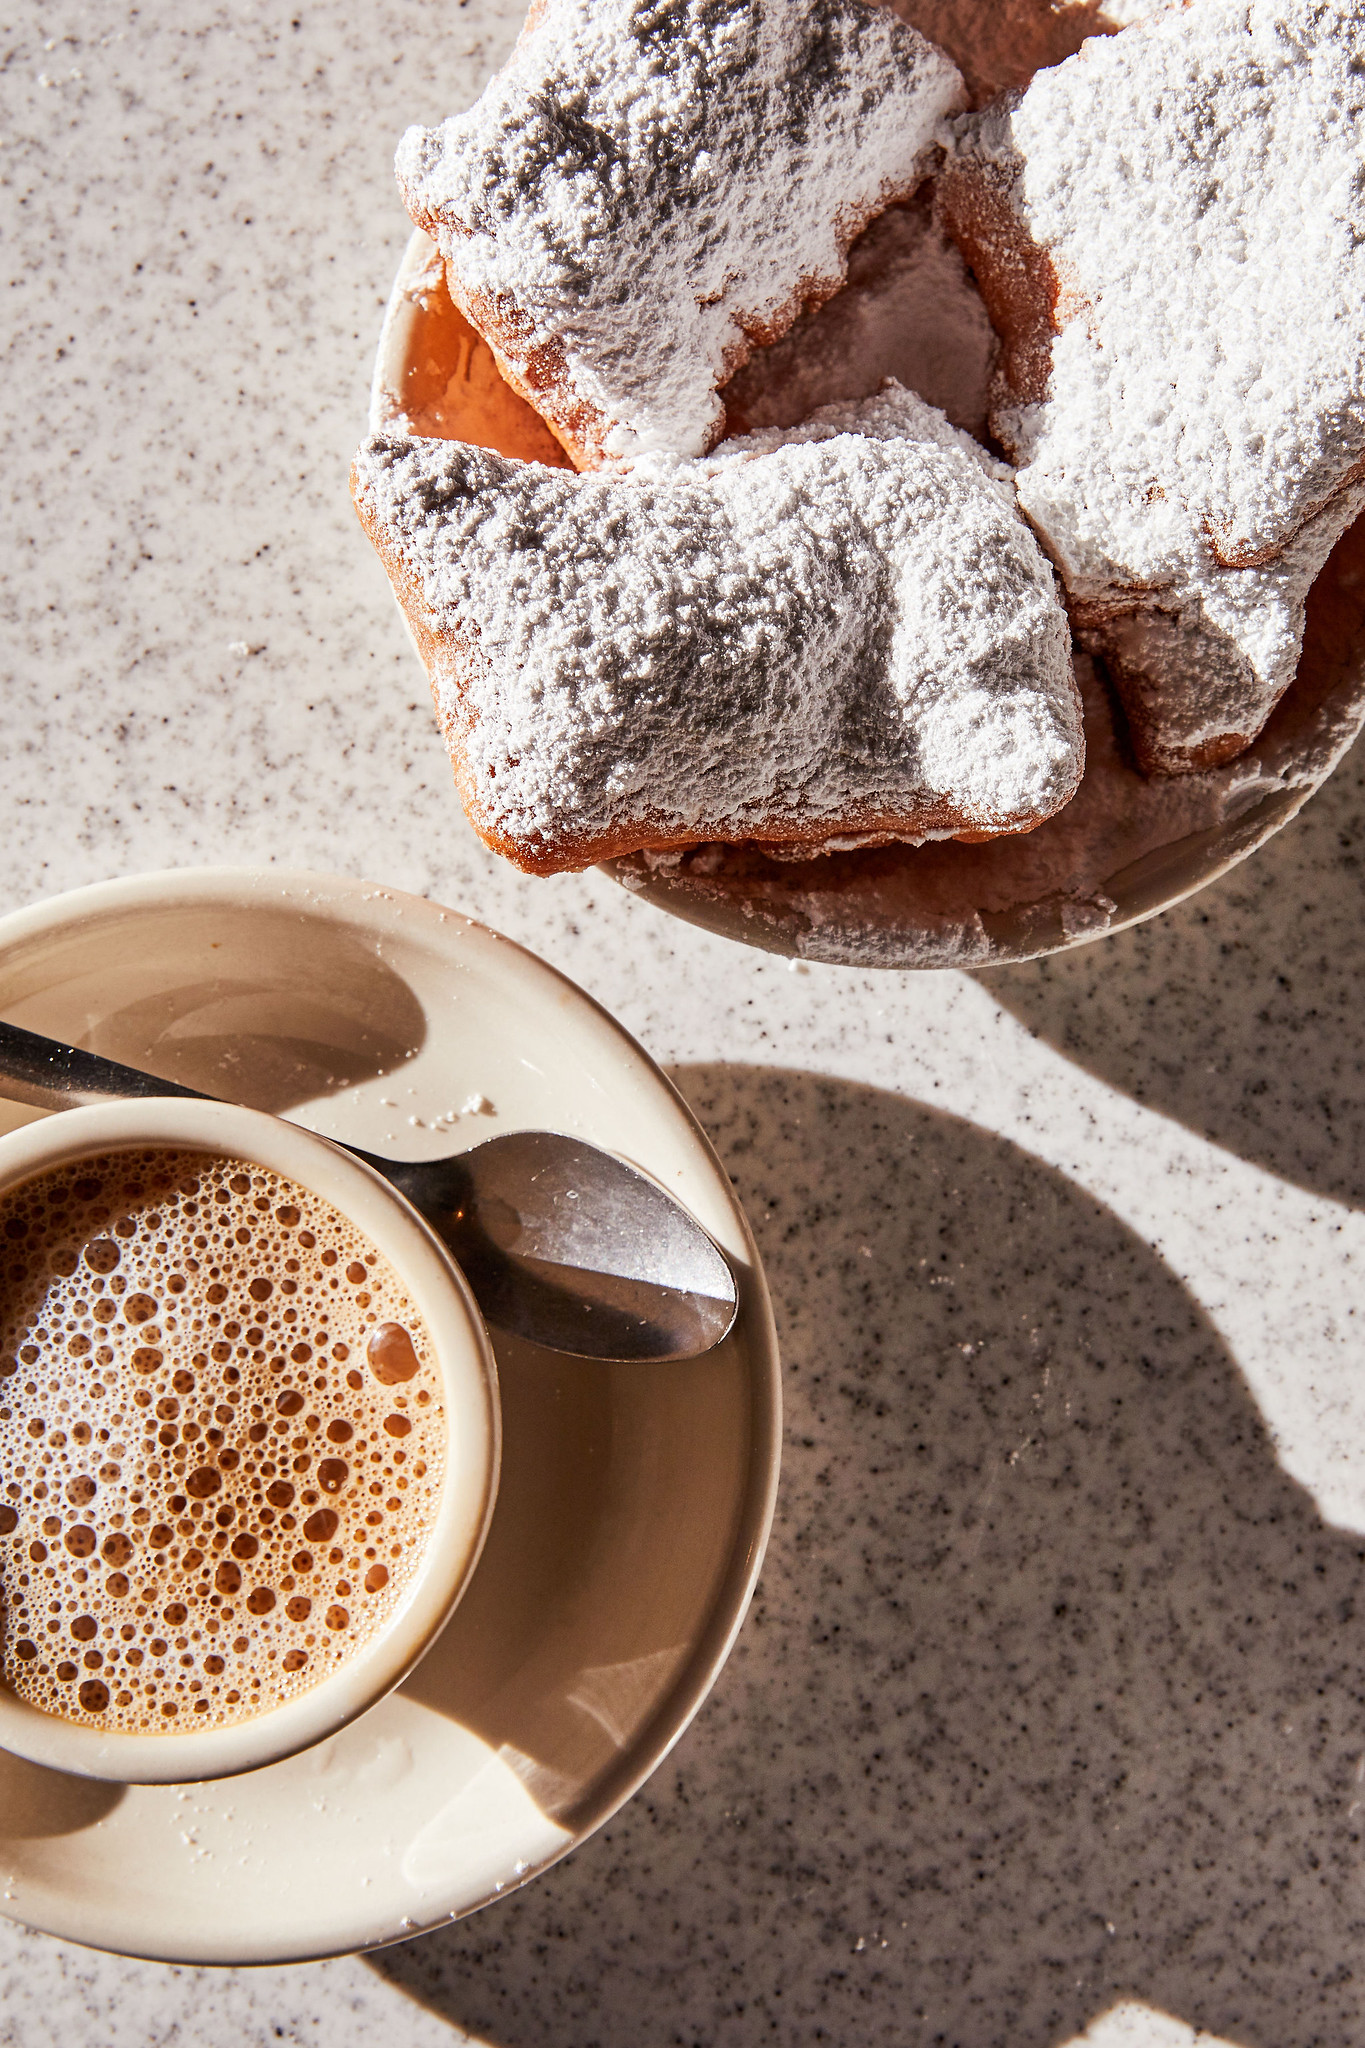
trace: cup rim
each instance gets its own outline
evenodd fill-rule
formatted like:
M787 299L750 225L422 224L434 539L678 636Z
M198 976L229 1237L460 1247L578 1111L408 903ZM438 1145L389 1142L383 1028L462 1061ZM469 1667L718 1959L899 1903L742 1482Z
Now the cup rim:
M338 1671L296 1697L226 1729L142 1735L89 1727L30 1706L0 1684L0 1747L42 1765L95 1778L134 1784L202 1782L254 1770L303 1751L349 1724L400 1683L438 1636L473 1576L492 1517L500 1463L501 1425L496 1366L488 1335L467 1283L446 1248L411 1204L373 1168L333 1141L265 1112L210 1100L152 1097L60 1111L0 1137L0 1196L41 1173L84 1156L157 1144L244 1159L296 1181L331 1202L395 1266L421 1315L443 1383L451 1431L439 1507L414 1584L382 1633Z

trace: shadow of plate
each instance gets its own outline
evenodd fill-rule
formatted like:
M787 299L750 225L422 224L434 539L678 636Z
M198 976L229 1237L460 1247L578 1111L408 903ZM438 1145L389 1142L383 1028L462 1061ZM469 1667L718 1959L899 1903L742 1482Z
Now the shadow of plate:
M758 1599L735 1653L694 1729L633 1802L574 1856L494 1911L375 1957L371 1967L449 2020L501 2048L632 2048L663 2041L732 2048L829 2040L873 2048L1055 2048L1126 1994L1245 2048L1309 2048L1363 2037L1360 1777L1365 1749L1365 1543L1324 1526L1308 1496L1283 1473L1240 1371L1196 1302L1152 1250L1078 1187L995 1135L888 1094L805 1074L714 1065L676 1076L713 1136L754 1222L779 1317L788 1405L783 1497Z
M1161 917L1076 952L977 974L983 986L1033 1033L1108 1082L1239 1156L1333 1200L1357 1207L1365 1200L1365 743L1360 743L1293 824L1244 865Z

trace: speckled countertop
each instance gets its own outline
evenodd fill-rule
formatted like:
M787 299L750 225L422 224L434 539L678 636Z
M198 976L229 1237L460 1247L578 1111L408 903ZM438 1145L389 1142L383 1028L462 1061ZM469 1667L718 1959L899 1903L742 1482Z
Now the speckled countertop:
M1365 1051L1362 758L1247 867L1160 922L1045 966L919 977L788 966L671 922L594 875L532 883L483 854L459 817L420 675L344 494L380 311L407 230L388 170L395 135L469 97L516 32L516 1L266 5L40 3L9 22L2 43L4 795L0 909L103 876L173 864L268 861L367 874L471 910L547 955L610 1007L678 1077L735 1174L767 1259L784 1348L789 1426L779 1520L753 1616L712 1699L655 1780L597 1838L527 1891L466 1923L373 1958L260 1972L174 1970L102 1957L4 1927L0 2038L12 2043L452 2043L539 2048L785 2043L1127 2048L1349 2048L1365 2041L1365 1382L1355 1316L1364 1299Z

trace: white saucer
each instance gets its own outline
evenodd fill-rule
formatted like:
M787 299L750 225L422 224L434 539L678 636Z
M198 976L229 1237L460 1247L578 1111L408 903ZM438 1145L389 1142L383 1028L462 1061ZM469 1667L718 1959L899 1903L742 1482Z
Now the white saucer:
M723 1170L678 1095L630 1038L577 988L523 950L455 912L360 882L263 870L189 870L97 885L0 919L0 1016L383 1152L418 1158L463 1149L500 1130L539 1126L577 1133L638 1163L671 1188L726 1249L742 1279L738 1328L715 1354L683 1365L604 1366L496 1338L504 1414L503 1475L491 1531L473 1583L439 1644L402 1688L345 1733L298 1759L212 1786L119 1789L0 1756L0 1874L6 1915L91 1946L168 1961L229 1963L297 1961L382 1944L471 1911L538 1872L602 1824L664 1758L713 1684L748 1604L771 1520L779 1454L780 1395L774 1322L752 1240ZM0 1129L32 1114L0 1103Z

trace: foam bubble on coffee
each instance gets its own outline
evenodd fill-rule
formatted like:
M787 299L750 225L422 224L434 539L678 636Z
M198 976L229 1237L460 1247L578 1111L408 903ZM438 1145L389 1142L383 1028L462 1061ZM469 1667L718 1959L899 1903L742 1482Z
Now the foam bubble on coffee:
M33 1706L77 1722L133 1734L227 1727L280 1704L336 1672L383 1631L415 1581L439 1504L446 1457L444 1400L428 1334L398 1275L366 1237L323 1197L256 1164L187 1150L147 1148L101 1155L41 1174L0 1199L0 1681Z

